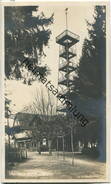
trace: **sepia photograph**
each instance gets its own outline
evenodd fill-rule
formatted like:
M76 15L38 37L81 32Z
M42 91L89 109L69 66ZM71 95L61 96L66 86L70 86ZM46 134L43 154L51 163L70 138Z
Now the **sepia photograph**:
M108 5L107 1L99 2L84 1L84 2L69 2L67 1L53 2L43 1L45 2L27 3L15 3L4 5L4 58L5 72L4 76L5 94L5 161L5 177L6 181L27 181L50 181L50 179L54 181L72 181L83 182L87 180L91 182L96 181L107 181L107 142L106 103L106 63L107 21L107 11Z

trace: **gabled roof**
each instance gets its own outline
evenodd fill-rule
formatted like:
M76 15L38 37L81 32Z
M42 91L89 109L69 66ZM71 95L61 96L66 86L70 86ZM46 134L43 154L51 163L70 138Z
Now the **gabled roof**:
M40 122L41 120L40 116L36 114L26 113L18 112L20 113L17 113L15 118L17 122L18 120L23 126L26 125L24 126L29 126L33 125L33 123L35 120L36 118L36 121Z

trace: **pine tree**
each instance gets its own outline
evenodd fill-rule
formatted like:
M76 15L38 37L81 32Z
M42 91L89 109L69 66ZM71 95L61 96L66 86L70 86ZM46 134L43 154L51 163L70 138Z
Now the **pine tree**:
M105 85L106 77L105 79L106 71L106 66L105 68L106 62L106 35L105 26L106 28L105 21L105 6L97 6L95 7L94 16L94 23L90 23L88 22L87 21L89 38L85 38L83 45L82 51L82 55L80 59L80 62L78 72L78 77L75 81L75 91L80 95L87 97L97 98L101 96L105 96Z
M74 80L74 87L73 91L74 91L72 102L76 103L76 104L80 110L85 115L89 121L89 125L87 125L87 131L82 131L80 136L82 136L84 140L84 145L88 145L88 141L92 142L92 140L93 140L97 141L99 146L100 158L101 160L105 160L105 136L106 138L105 131L105 104L106 82L106 7L104 6L95 6L94 13L93 17L94 19L93 23L89 23L87 20L88 34L88 38L85 38L83 45L82 52L78 69L78 75ZM96 133L95 135L95 131L96 129ZM86 137L87 134L87 139Z
M50 38L51 32L49 28L49 27L53 22L53 14L50 18L45 17L43 11L40 15L36 14L38 13L38 6L25 6L19 7L15 6L17 7L5 7L5 73L7 78L10 78L13 74L16 79L18 79L22 77L20 67L25 58L28 57L33 65L34 67L38 66L38 62L40 57L44 56L45 58L44 47L48 45L48 42ZM47 69L46 67L39 67L41 71L43 68L43 73L46 73Z

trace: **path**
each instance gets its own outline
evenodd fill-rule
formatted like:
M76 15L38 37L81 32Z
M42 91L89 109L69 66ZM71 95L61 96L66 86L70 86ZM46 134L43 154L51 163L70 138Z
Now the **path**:
M70 157L66 157L64 161L61 155L58 159L57 156L54 152L52 156L49 156L48 153L43 153L42 155L38 155L38 153L34 152L29 152L28 155L28 160L25 160L27 161L21 163L17 163L10 172L10 179L54 179L98 179L104 179L105 177L105 165L106 164L95 161L92 161L84 160L77 158L75 160L75 164L74 168L71 164L71 159Z

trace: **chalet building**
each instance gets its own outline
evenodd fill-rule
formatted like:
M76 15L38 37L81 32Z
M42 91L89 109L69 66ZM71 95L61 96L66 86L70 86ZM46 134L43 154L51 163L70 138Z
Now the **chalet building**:
M54 134L53 129L53 124L58 123L58 120L56 120L57 116L48 116L36 114L26 113L17 113L15 117L14 128L19 127L20 129L21 130L17 133L16 131L14 134L14 138L17 146L23 146L30 150L37 151L38 149L38 152L41 146L42 150L48 150L50 142L50 136L52 136L48 134ZM99 126L98 119L90 116L90 125L95 132L95 134L93 131L89 133L89 131L87 131L89 127L87 124L85 128L80 126L79 121L74 129L74 140L75 150L77 151L81 151L83 147L89 147L89 148L93 146L96 147L98 146L97 138L98 130L97 126ZM67 151L71 151L70 138L70 130L65 130L66 134L65 139L65 148ZM59 147L61 151L62 149L62 140L63 139L59 138ZM52 145L53 149L56 149L56 140L53 139L53 143ZM49 126L52 126L52 130L49 131ZM61 130L59 126L60 132ZM63 136L59 136L57 137L61 137ZM63 124L65 123L63 122L62 122ZM58 136L60 134L59 132ZM60 121L59 124L61 123ZM96 123L96 128L95 126Z
M47 134L44 127L44 131L43 128L45 122L46 125L46 121L50 121L51 119L51 117L49 116L34 114L28 113L21 113L21 112L16 114L14 124L14 128L18 127L20 128L20 132L16 133L16 131L14 134L15 144L20 147L22 147L21 146L33 151L39 151L40 147L42 147L42 150L48 150L48 145ZM41 125L43 130L42 135L42 139L41 136Z

